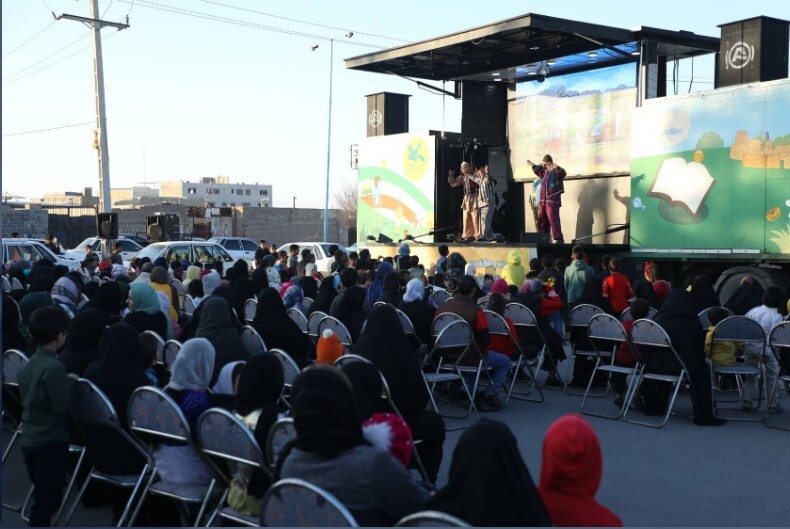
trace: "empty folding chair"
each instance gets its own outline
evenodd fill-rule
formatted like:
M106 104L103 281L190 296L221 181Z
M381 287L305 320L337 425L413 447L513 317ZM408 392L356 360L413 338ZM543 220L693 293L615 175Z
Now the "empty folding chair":
M172 366L182 345L178 340L173 339L166 341L163 353L165 365L169 368Z
M250 355L265 353L267 348L263 339L253 327L249 325L245 325L242 330L241 337L242 344Z
M598 307L590 304L580 304L573 308L570 312L568 317L569 321L569 332L571 339L571 356L569 364L568 377L573 378L573 373L575 369L577 360L581 357L585 361L596 358L596 354L594 346L589 341L587 333L589 322L593 316L604 313L604 311ZM573 395L584 395L586 392L571 391L567 385L565 388L566 393Z
M445 290L434 290L432 297L432 300L435 306L438 307L452 297L452 295L449 291Z
M643 361L643 368L634 382L630 393L630 397L626 400L623 418L628 422L656 428L661 428L666 424L672 411L678 392L682 384L690 382L687 368L679 355L672 345L671 341L665 330L659 324L647 319L641 319L634 322L631 331L631 343L632 347ZM670 383L672 387L670 391L671 395L664 418L660 423L653 423L641 420L629 419L630 406L641 383L645 380ZM653 365L673 365L671 369L656 370Z
M270 428L267 439L266 450L266 457L268 465L273 473L276 468L281 454L286 445L297 438L293 418L288 417L280 419Z
M307 318L303 312L294 307L288 309L287 313L291 320L295 322L301 331L306 334L308 333L308 322Z
M787 366L787 359L790 354L790 321L784 321L772 328L768 338L769 347L777 362L780 367L780 371L775 383L769 389L768 398L768 402L772 402L774 396L777 391L781 391L780 387L780 383L784 386L785 390L790 394L790 369L782 366ZM772 423L768 409L766 409L765 419L765 425L770 428L790 430L790 426L779 426ZM783 364L783 357L785 361Z
M165 340L161 336L155 332L150 330L147 330L142 333L146 335L151 336L155 339L157 344L157 348L156 355L157 363L161 364L164 363L164 351L166 344Z
M548 350L548 342L540 329L536 318L530 309L519 303L508 303L505 308L505 316L511 319L520 336L525 333L530 336L530 340L538 342L538 353L534 360L527 359L529 362L534 364L534 370L537 372L547 360L555 374L561 383L560 387L543 386L552 389L562 389L564 383L558 367L552 355Z
M284 385L281 400L286 407L290 409L291 407L289 396L291 387L295 378L299 375L300 371L298 365L293 358L284 351L276 348L269 351L269 352L275 355L282 365L284 377Z
M595 366L582 400L580 411L584 414L610 419L618 419L625 413L626 405L631 399L631 393L635 391L637 381L642 371L642 363L638 352L634 347L630 348L636 359L635 366L617 366L614 362L617 349L622 343L631 344L624 327L619 320L608 314L600 313L591 318L588 325L588 335L597 355ZM585 404L590 393L591 388L596 375L600 371L608 375L617 374L624 376L632 376L632 382L627 391L619 410L616 415L585 411ZM598 349L599 340L613 343L612 349L602 350Z
M251 322L255 317L257 310L258 303L256 298L251 298L246 300L244 306L244 313L246 322Z
M325 313L320 311L315 311L306 319L308 320L307 327L308 331L307 333L314 343L317 343L320 335L318 329L320 322L323 318L329 316Z
M141 446L145 448L153 461L155 448L162 443L174 443L188 447L203 460L212 477L208 485L184 485L167 481L160 475L155 462L152 466L152 470L128 524L133 525L148 494L159 495L186 503L199 505L199 510L194 522L194 526L200 526L212 495L217 487L219 475L210 461L206 460L193 440L189 425L182 411L173 399L157 388L146 386L135 389L129 400L128 411L129 428Z
M283 479L274 484L267 492L262 501L260 525L274 527L358 527L357 523L349 511L330 493L319 487L299 479Z
M319 336L323 335L324 330L329 329L336 335L338 339L345 347L346 351L350 351L353 347L352 337L351 337L350 333L344 324L339 320L331 316L326 316L320 320L317 331Z
M534 371L527 361L525 355L518 342L512 335L505 319L500 315L494 312L486 310L485 313L488 323L489 333L495 335L506 337L515 348L515 352L512 357L511 364L511 368L508 374L510 381L509 386L507 376L503 386L506 393L505 405L508 403L511 396L516 399L532 402L543 402L544 398L542 391L537 385ZM522 368L526 370L528 376L529 390L521 392L514 392L514 387L521 372ZM539 395L537 399L528 397L536 388Z
M749 418L742 415L724 416L720 413L723 409L727 409L727 404L734 404L739 408L741 404L741 399L751 399L751 395L746 395L746 391L744 377L753 377L760 378L757 405L754 409L759 409L763 402L763 398L768 388L764 387L765 379L765 373L763 364L755 366L740 362L736 362L735 366L714 366L712 362L708 361L712 376L715 374L735 377L739 391L739 397L737 401L716 399L716 392L712 387L714 416L722 418L744 421L763 421L760 417ZM715 348L715 341L727 341L742 344L746 347L752 347L757 349L760 355L765 353L766 339L765 332L760 324L753 320L744 316L731 316L719 322L714 328L711 343L711 349ZM767 407L771 401L767 401Z
M422 511L406 516L396 523L394 527L471 527L471 525L456 517L446 513L438 511L426 510L428 511Z
M707 331L711 324L710 325L709 315L712 310L722 310L726 312L726 317L733 316L733 314L730 310L723 307L710 307L701 311L698 315L702 328Z
M249 427L226 409L212 408L203 413L198 420L198 445L203 454L210 458L221 460L229 466L234 479L240 487L246 489L254 471L259 470L272 477L266 464L262 450ZM258 527L258 517L243 514L232 507L225 505L230 491L229 486L224 492L214 511L210 514L206 526L211 527L217 516L235 523L252 527Z
M120 424L116 411L104 393L90 381L85 379L79 379L74 387L70 409L72 417L77 424L82 430L87 440L97 429L105 429L115 432L120 439L140 455L145 462L141 468L139 474L124 475L112 474L100 470L93 466L89 472L69 510L64 523L67 527L91 481L95 480L113 486L126 489L131 489L131 493L117 524L118 527L125 526L131 509L143 486L144 480L153 466L153 459L145 448L136 440L132 438ZM90 461L90 452L86 453Z
M194 313L196 309L196 305L193 298L189 295L185 295L184 300L183 313L188 316L191 317Z

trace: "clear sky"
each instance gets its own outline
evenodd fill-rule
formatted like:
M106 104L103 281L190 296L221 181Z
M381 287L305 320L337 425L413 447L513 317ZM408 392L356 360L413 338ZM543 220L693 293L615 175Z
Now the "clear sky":
M759 15L790 19L790 0L768 0L763 2L666 0L652 3L629 1L452 1L400 0L396 2L302 0L298 2L239 0L133 0L100 0L99 6L105 20L122 21L128 13L131 29L120 32L105 27L103 40L111 181L113 188L170 180L195 180L204 176L228 175L232 182L273 184L274 206L291 206L294 195L300 207L323 207L328 103L329 39L334 39L334 84L331 180L332 189L357 178L349 166L349 147L365 136L365 94L387 91L411 94L410 130L442 129L442 97L428 93L406 80L378 74L346 71L343 59L377 50L366 45L389 47L430 38L530 12L626 28L642 25L719 37L719 24ZM89 185L98 193L96 151L91 148L95 116L90 38L86 26L69 20L54 21L49 11L88 16L88 0L3 0L2 7L2 192L38 198L45 192L78 191ZM445 130L460 131L460 102L447 98ZM712 87L713 61L695 64L695 87ZM687 85L690 73L687 66L680 71L681 86ZM242 22L229 24L205 18L206 14ZM89 124L44 132L18 133L85 123ZM192 16L166 11L173 8L192 10ZM264 12L281 18L235 9L228 6ZM288 18L336 28L300 23ZM343 36L353 30L352 40Z

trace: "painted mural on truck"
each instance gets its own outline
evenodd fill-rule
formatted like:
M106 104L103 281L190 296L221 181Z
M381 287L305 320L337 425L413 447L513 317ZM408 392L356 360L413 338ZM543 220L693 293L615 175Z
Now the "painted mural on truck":
M790 81L781 81L723 89L684 96L649 100L634 112L631 171L631 246L636 251L695 250L708 253L723 252L777 254L790 254Z
M434 222L435 156L435 138L427 134L411 134L407 133L366 139L359 146L357 240L364 242L369 234L376 237L383 234L395 241L403 239L408 235L422 235L432 230ZM432 237L420 237L422 242L432 242Z

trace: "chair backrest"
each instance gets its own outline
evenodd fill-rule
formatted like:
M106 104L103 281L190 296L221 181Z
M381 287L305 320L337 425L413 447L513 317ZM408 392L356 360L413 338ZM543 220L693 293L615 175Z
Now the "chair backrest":
M326 316L321 319L318 325L318 336L321 336L326 329L330 329L336 335L340 342L350 349L353 345L352 339L350 333L344 324L339 320L331 316Z
M304 313L300 311L294 307L288 309L287 313L291 320L294 321L299 328L303 333L307 333L308 329L308 322L307 318Z
M730 316L719 322L714 328L712 337L713 341L755 342L760 343L761 347L765 347L766 338L765 333L761 325L755 321L745 316Z
M266 449L266 459L270 469L275 469L278 459L283 449L288 443L296 438L296 432L293 417L289 417L280 419L272 425L267 436Z
M489 298L489 296L482 296L477 302L478 307L482 309L487 305Z
M5 386L17 387L19 374L29 361L29 359L25 354L18 350L14 349L9 349L2 354L2 384Z
M589 304L580 304L572 309L569 314L569 325L572 327L586 327L593 316L605 313L602 309L596 306Z
M651 320L645 319L636 320L632 325L631 330L631 345L637 347L632 347L632 351L639 355L649 369L652 364L653 355L659 350L667 350L667 354L672 354L679 367L687 371L685 364L675 350L667 333L660 325Z
M129 427L136 437L141 434L155 438L159 441L174 441L191 443L190 427L182 411L172 398L159 389L147 385L136 389L131 395L128 405L128 415Z
M533 312L520 303L508 303L505 307L505 314L513 323L513 325L525 327L537 327L538 321Z
M631 309L632 308L628 307L621 313L620 318L621 322L630 321L634 320L631 314ZM653 320L658 311L654 307L649 307L648 314L645 319Z
M167 367L172 366L182 345L178 340L172 339L166 342L164 348L163 357L164 355L164 362Z
M782 349L785 355L790 354L790 321L783 321L772 328L769 334L768 339L769 346L773 351L780 366L782 365L781 359Z
M298 527L359 527L351 514L333 495L321 488L302 480L296 479L283 479L272 485L265 495L261 502L261 526Z
M433 292L432 299L434 304L437 308L439 306L448 300L451 299L452 295L449 291L445 290L436 290Z
M298 365L292 357L286 352L280 349L275 348L269 351L269 352L275 355L282 365L284 377L284 383L288 388L292 384L294 379L299 375L300 371Z
M157 363L164 363L164 351L166 344L165 340L159 335L155 331L147 330L142 333L146 335L151 336L156 340L157 346L156 355Z
M350 363L359 361L368 363L372 365L373 363L368 359L359 355L350 353L347 353L337 358L334 362L333 366L342 368L344 366Z
M488 310L484 310L484 313L487 319L488 325L489 333L499 335L508 336L511 334L507 323L501 315L495 312Z
M244 309L244 313L245 321L249 322L253 320L257 311L257 307L258 303L255 298L251 298L245 301Z
M725 311L727 315L726 317L733 316L733 314L730 310L723 307L710 307L701 311L698 315L700 322L701 326L706 330L710 327L711 324L709 319L709 315L711 311L719 309Z
M262 451L251 430L239 419L233 414L226 410L218 408L213 408L204 412L198 419L197 428L198 445L201 451L207 456L220 458L247 466L260 468L269 473Z
M588 336L595 352L602 357L610 358L611 356L622 343L628 343L631 351L638 362L642 364L642 359L637 349L630 346L630 341L627 333L621 321L614 317L604 313L593 315L587 326ZM598 350L602 343L612 342L612 349L607 351Z
M241 339L243 345L250 355L252 355L266 352L267 348L263 339L253 327L249 325L245 325L242 330Z
M196 307L194 300L190 295L185 295L184 300L184 304L183 311L186 315L190 316L194 314Z
M441 332L446 327L451 323L455 321L464 321L462 317L455 313L448 312L444 312L436 315L431 325L431 333L433 337L438 336Z
M11 279L11 290L24 290L24 286L20 281L18 278L15 277Z
M2 278L2 291L8 293L12 291L12 286L10 281L7 276L3 275Z
M416 332L413 324L408 316L404 312L399 309L395 309L402 327L405 334L412 335L416 336Z
M443 512L429 510L415 513L407 516L396 523L394 527L471 527L468 523L454 516Z
M316 339L317 340L319 333L318 329L320 322L323 318L329 316L325 313L320 311L316 311L311 313L307 320L308 335Z
M305 312L308 310L314 301L313 298L308 297L304 296L302 300L302 306Z
M474 342L474 337L470 326L465 320L461 319L453 320L441 330L438 335L435 342L435 349L465 347Z
M375 308L379 306L391 305L387 302L383 301L378 301L374 303L372 308Z

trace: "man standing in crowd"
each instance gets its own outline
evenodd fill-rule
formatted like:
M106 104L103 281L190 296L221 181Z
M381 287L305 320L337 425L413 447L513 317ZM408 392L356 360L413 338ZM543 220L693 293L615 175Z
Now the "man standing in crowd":
M566 268L564 278L564 285L567 293L568 309L572 309L579 301L582 298L587 280L595 276L594 271L584 260L584 248L580 245L575 245L572 249L572 263Z
M564 239L561 229L560 217L561 195L564 191L563 181L566 176L566 170L554 164L551 155L546 154L539 166L528 160L526 161L541 180L538 208L538 232L545 233L551 232L555 243L563 243Z

